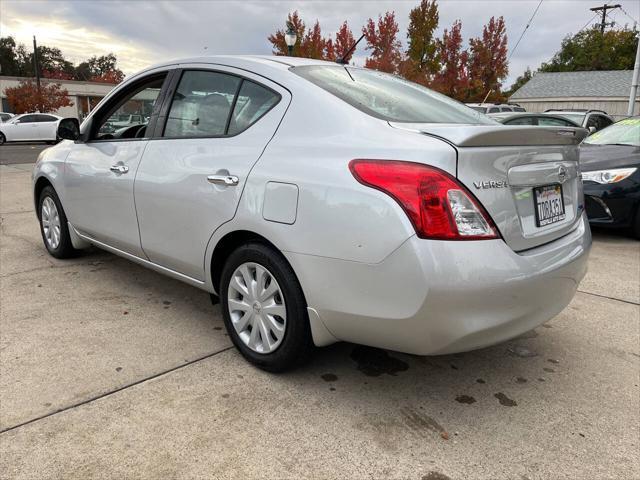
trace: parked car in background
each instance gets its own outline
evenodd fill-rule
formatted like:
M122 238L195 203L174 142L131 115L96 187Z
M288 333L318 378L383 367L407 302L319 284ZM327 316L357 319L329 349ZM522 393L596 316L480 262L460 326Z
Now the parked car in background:
M0 146L6 142L39 141L54 143L57 139L57 130L58 124L62 117L51 114L32 113L18 115L0 124Z
M601 110L582 110L578 109L574 110L564 110L548 109L544 113L549 115L565 117L582 127L587 129L592 133L600 130L612 124L615 120L605 112Z
M33 172L33 193L44 246L53 257L66 258L92 244L219 296L225 326L232 341L246 359L264 369L277 371L298 365L317 347L341 340L423 355L465 351L502 342L528 331L558 314L571 300L586 270L591 238L582 203L577 147L586 132L579 129L538 129L503 126L441 94L382 72L306 58L235 56L215 56L163 63L128 78L111 92L79 127L76 119L63 119L58 132L63 142L42 152ZM154 99L148 124L128 127L118 138L100 131L114 111L124 110L138 92Z
M592 226L630 229L636 238L640 238L640 117L632 117L618 122L586 138L580 146L580 157L587 215Z
M479 112L484 114L488 114L508 112L525 112L526 110L518 104L512 103L495 104L493 103L468 103L467 106Z
M0 112L0 123L6 122L15 116L14 114L6 112Z
M538 113L533 113L526 112L522 113L510 113L488 114L489 117L505 125L523 125L538 126L567 127L576 127L580 128L581 126L569 119L564 117L553 115Z

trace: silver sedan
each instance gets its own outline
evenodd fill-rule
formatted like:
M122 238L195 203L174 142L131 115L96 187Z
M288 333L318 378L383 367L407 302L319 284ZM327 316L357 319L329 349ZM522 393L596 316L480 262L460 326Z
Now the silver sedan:
M222 56L190 59L158 65L132 76L102 101L80 127L74 119L61 120L57 135L66 140L42 153L33 173L34 199L45 247L54 257L65 258L92 244L202 289L219 298L228 333L243 357L262 368L275 372L301 364L317 346L346 341L423 355L464 351L499 343L529 330L558 314L571 300L586 269L591 237L584 213L577 145L585 134L581 128L505 127L446 97L402 79L375 71L313 60L279 57ZM108 120L125 113L145 120L115 130Z

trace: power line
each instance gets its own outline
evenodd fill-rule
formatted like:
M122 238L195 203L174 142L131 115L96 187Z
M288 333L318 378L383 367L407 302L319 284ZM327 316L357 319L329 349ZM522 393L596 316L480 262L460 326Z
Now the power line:
M629 14L620 6L620 10L630 19L634 21L634 25L638 23L638 21Z
M594 19L599 15L596 13L579 31L576 33L580 33L583 30L589 25L591 24Z
M511 51L507 59L507 61L509 60L517 48L520 42L525 34L527 30L530 26L541 5L543 1L544 0L540 0L536 8L528 22L524 28L522 33L519 38L514 47Z
M614 9L621 8L620 4L613 5L609 5L605 3L605 4L599 7L590 8L591 11L597 12L601 12L601 24L600 29L603 34L607 25L606 20L608 10L612 10Z

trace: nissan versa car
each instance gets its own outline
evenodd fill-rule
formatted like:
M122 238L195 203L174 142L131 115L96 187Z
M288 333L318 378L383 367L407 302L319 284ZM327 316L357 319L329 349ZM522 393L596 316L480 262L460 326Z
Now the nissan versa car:
M627 229L640 240L640 117L632 117L620 121L586 138L581 145L581 166L584 185L586 211L591 225L610 228Z
M591 238L584 210L577 151L584 129L504 126L448 98L400 78L365 69L300 58L219 56L176 61L144 70L115 88L79 126L75 119L62 120L58 133L65 141L41 153L33 174L34 196L44 244L51 255L63 259L92 244L217 295L230 338L245 358L262 368L276 372L300 364L316 347L346 341L422 355L465 351L495 344L524 333L556 315L570 302L586 269ZM102 129L112 116L150 111L149 122L114 131Z

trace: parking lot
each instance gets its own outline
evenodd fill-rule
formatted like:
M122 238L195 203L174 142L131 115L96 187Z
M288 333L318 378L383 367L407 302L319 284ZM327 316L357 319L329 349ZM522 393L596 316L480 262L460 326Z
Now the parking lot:
M527 479L639 478L640 466L640 243L621 235L595 231L589 272L570 306L550 322L508 343L469 353L435 357L417 357L342 343L320 350L311 363L287 374L272 375L253 368L231 347L218 306L212 306L206 293L96 249L70 261L60 261L48 256L42 245L30 190L31 163L15 164L12 158L36 157L29 145L0 148L0 473L1 478L290 478Z

